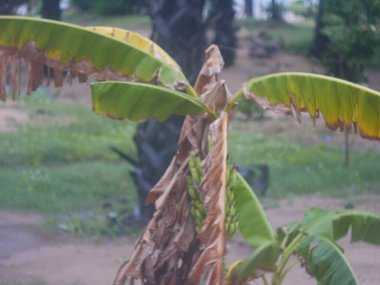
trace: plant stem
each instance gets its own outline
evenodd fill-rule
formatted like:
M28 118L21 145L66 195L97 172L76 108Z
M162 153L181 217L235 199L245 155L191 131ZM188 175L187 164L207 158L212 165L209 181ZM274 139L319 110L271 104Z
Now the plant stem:
M188 94L194 97L199 97L199 95L195 92L194 88L190 85L186 85L186 88L185 89Z
M302 233L301 231L292 241L289 245L289 246L284 249L284 252L282 256L281 261L275 272L273 273L272 285L274 285L281 284L282 280L281 278L282 274L283 271L287 263L293 252L295 247L299 241L304 235L303 231ZM277 282L275 283L273 283L273 282Z
M234 94L229 103L224 107L224 111L228 113L228 112L232 111L233 108L237 102L244 93L243 88L245 87L241 88L238 92Z
M291 269L301 261L298 259L297 259L293 261L283 272L280 276L280 279L281 283L282 283L284 279Z
M262 277L262 278L264 285L269 285L269 284L264 274Z
M348 129L346 125L344 125L345 145L344 143L345 147L345 164L344 162L345 167L349 167L349 156L350 152L349 147L349 134Z

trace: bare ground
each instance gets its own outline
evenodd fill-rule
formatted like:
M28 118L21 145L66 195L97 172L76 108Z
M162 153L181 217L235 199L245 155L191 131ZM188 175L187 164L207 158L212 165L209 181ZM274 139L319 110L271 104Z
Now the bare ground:
M119 266L132 254L134 241L130 238L123 238L96 242L86 239L79 239L58 231L44 229L42 218L37 215L4 211L0 211L0 285L29 284L36 280L41 280L50 285L106 285L111 284ZM280 52L269 59L252 59L248 57L247 46L244 42L239 50L236 65L224 71L222 77L226 79L232 91L239 89L244 81L255 75L280 71L298 71L313 72L322 70L318 63L298 55L291 55ZM354 268L357 273L360 283L364 285L373 285L380 284L380 248L361 244L349 245L347 240L343 240L342 244L347 247L346 253ZM268 215L274 226L279 226L303 217L303 211L312 206L318 206L330 209L342 208L344 202L338 199L324 198L298 197L291 200L280 201L279 206L268 210ZM29 122L30 118L17 107L17 103L7 103L6 108L0 108L0 131L16 131L19 125ZM73 102L89 105L90 101L88 85L75 85L61 90L57 100ZM230 245L228 261L236 260L250 253L250 249L239 238ZM302 269L296 269L289 277L285 284L301 285L316 284L316 282L308 277ZM356 207L360 209L369 210L380 215L380 196L364 197ZM380 71L369 71L370 86L380 90Z
M0 211L0 284L11 284L16 281L25 284L33 280L40 280L52 285L106 285L111 284L119 266L130 256L133 250L133 240L129 238L122 238L97 242L89 240L74 238L66 233L44 229L41 217L37 215L16 213L7 211ZM357 274L361 285L375 285L380 283L380 248L363 244L350 244L345 238L341 243L346 249L347 256ZM305 210L313 206L323 207L329 209L338 209L344 206L343 200L328 198L298 197L293 199L280 201L279 206L267 210L269 218L275 227L283 225L292 221L301 219ZM228 263L250 254L250 248L238 237L236 241L232 242L229 248ZM297 267L289 276L285 284L301 285L316 284L315 280L307 276L303 269ZM380 196L363 197L362 203L355 205L356 209L367 210L380 214Z

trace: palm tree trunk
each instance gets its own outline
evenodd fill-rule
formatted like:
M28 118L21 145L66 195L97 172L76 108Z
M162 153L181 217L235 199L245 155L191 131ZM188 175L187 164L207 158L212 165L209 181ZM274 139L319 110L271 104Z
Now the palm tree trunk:
M152 20L152 39L167 51L179 64L186 75L191 80L195 80L203 62L203 52L206 46L206 26L202 17L205 4L205 0L190 0L186 1L174 0L152 0L150 3L150 12ZM151 218L154 209L153 206L146 207L145 202L149 191L157 182L169 165L172 158L176 152L178 139L183 121L183 117L174 116L163 122L158 122L153 120L149 120L139 125L135 137L135 141L138 153L138 162L136 167L131 173L134 182L137 189L140 218L147 221Z
M282 13L280 5L277 1L278 0L271 0L270 11L270 16L271 20L276 21L282 21Z
M234 63L235 57L235 49L237 45L237 41L236 32L237 28L234 24L234 18L235 12L233 7L234 1L232 0L221 0L217 1L212 1L212 10L209 17L210 21L214 22L215 37L213 41L215 44L219 46L221 52L226 66L230 66Z
M253 18L254 16L253 9L254 5L254 1L252 0L245 0L245 14L247 18Z
M56 20L60 20L61 18L60 1L61 0L43 0L42 3L42 10L41 8L42 17L44 18Z
M28 2L27 0L3 0L1 1L0 2L0 14L3 15L12 15L16 13L16 11L20 5L22 5Z
M327 42L327 38L326 36L322 34L323 24L322 18L323 19L325 1L324 0L320 0L319 3L318 7L318 11L316 19L316 25L314 35L314 41L312 50L313 54L319 57L322 55L325 49Z

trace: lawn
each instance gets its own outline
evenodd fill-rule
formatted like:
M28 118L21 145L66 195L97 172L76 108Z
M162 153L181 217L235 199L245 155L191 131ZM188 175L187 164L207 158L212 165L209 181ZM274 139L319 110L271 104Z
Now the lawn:
M95 115L87 106L60 103L46 95L46 91L40 90L30 97L25 97L13 107L29 115L30 122L19 126L17 132L0 132L0 172L1 208L40 212L51 216L62 213L81 213L85 211L97 211L105 201L117 201L123 198L127 199L126 209L133 211L135 200L135 190L129 174L131 167L110 150L109 146L115 146L134 156L135 151L132 139L136 125L133 123L114 121ZM290 120L288 128L284 120L244 121L237 120L232 124L229 142L232 160L243 166L253 163L264 163L270 167L270 182L268 197L285 197L290 195L315 194L345 197L349 195L371 193L377 192L380 187L380 181L378 164L380 153L370 148L354 149L351 153L351 166L347 168L343 166L343 150L340 138L342 134L333 133L322 128L313 129L308 121L301 128L294 128ZM326 135L331 137L331 141L327 143L322 140ZM0 105L1 110L6 105Z
M75 217L77 213L90 213L99 209L103 203L109 201L115 204L122 199L126 209L131 212L135 205L135 190L129 174L131 167L110 150L109 146L114 146L134 156L135 152L132 140L136 124L109 120L96 115L87 107L81 105L63 104L46 97L46 93L40 90L30 97L25 97L9 108L28 114L31 122L18 126L18 131L8 132L0 132L0 190L1 194L0 208L39 212L54 220L54 216L70 213L70 217ZM5 108L5 104L0 104L0 111Z
M257 21L248 19L237 20L237 25L245 28L251 32L265 31L275 39L282 39L284 43L284 49L286 52L295 53L307 54L312 46L313 39L314 33L314 29L315 23L311 20L307 20L297 23L292 24L286 23L274 23L266 21Z
M379 169L380 151L375 149L369 144L360 149L352 147L359 141L365 144L364 140L355 135L351 135L350 167L344 167L343 133L334 133L321 127L314 130L310 122L304 122L302 126L295 126L293 120L277 120L273 122L234 122L231 129L229 145L232 158L244 167L252 163L261 164L268 164L270 171L270 183L268 191L269 196L278 198L295 195L305 195L312 194L345 198L349 199L354 196L371 193L380 193L380 182ZM271 124L268 129L260 125ZM324 125L321 120L318 125Z
M62 21L68 22L79 25L88 26L108 26L113 27L124 28L132 30L146 28L150 28L151 23L151 19L147 16L135 15L109 16L101 16L92 14L88 14L80 12L74 9L72 9L65 12L62 17Z

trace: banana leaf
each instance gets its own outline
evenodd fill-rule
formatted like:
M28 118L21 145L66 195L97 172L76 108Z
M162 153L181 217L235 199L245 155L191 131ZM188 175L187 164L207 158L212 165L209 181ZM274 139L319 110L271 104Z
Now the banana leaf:
M255 248L257 248L269 242L275 241L275 235L263 208L250 186L241 175L240 173L237 173L236 181L233 187L234 191L235 204L237 213L239 220L239 231L248 244Z
M102 26L93 26L85 28L99 33L108 35L115 38L126 42L135 47L140 49L153 56L159 59L169 65L173 66L177 71L181 72L180 68L177 62L167 53L162 48L152 41L144 37L137 33L127 30L119 28L110 27Z
M329 212L322 209L313 208L306 212L304 220L299 227L300 230L309 234L322 236L333 241L337 240L347 235L350 229L351 231L351 241L354 242L362 241L380 246L380 216L368 212L352 210L345 210Z
M244 90L246 97L252 99L265 108L271 108L295 114L300 121L302 112L308 112L313 121L322 113L328 128L334 130L338 127L342 129L344 125L350 128L358 129L362 137L372 139L380 140L380 93L376 91L363 86L346 81L322 75L303 73L294 73L290 72L269 75L252 79L245 84ZM239 94L243 93L242 89Z
M355 285L359 284L357 279L349 263L344 256L340 248L327 238L321 236L309 235L302 238L295 250L296 253L303 258L306 271L312 276L316 278L318 285Z
M237 268L233 277L237 280L240 280L248 278L252 278L254 279L260 277L261 273L268 271L273 271L276 267L276 263L280 253L280 248L276 242L270 242L265 244L264 244L257 248L245 259L243 261Z
M24 17L0 16L0 99L5 99L6 72L8 63L11 63L11 77L13 93L15 93L16 80L21 81L21 77L16 75L21 73L21 66L17 60L23 58L28 66L28 93L36 89L42 82L44 65L48 66L54 70L56 86L62 86L62 73L67 71L70 77L78 77L86 82L88 76L96 80L116 80L146 82L156 82L167 87L187 89L188 83L182 72L172 64L169 64L153 54L139 48L135 42L127 42L74 25L55 21Z
M141 121L151 117L160 121L164 121L172 114L184 115L193 114L199 114L207 111L207 107L201 103L198 97L194 97L181 92L153 85L141 83L121 82L108 81L104 82L94 83L91 85L93 109L96 113L106 115L115 119L128 119L134 121Z

